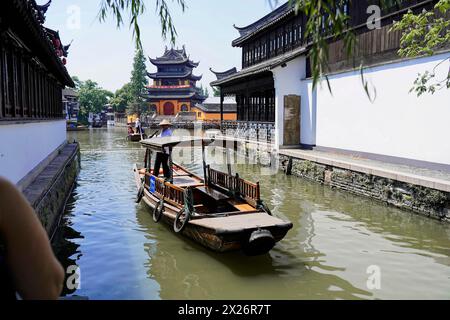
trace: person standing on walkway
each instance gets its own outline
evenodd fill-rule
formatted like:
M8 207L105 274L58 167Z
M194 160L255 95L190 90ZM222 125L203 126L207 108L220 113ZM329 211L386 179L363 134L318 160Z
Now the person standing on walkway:
M33 209L25 198L15 186L0 177L0 238L5 252L0 252L0 282L0 297L14 299L16 291L22 299L42 299L46 300L57 299L62 291L64 279L64 272L63 268L54 255L46 232ZM5 283L10 283L10 288L6 289ZM7 289L9 293L2 292Z
M163 170L163 172L166 179L170 179L171 175L171 171L170 173L171 168L169 168L169 153L170 151L168 147L166 147L163 152L157 152L156 157L154 171L154 175L157 176L159 175L159 171L162 164ZM168 137L172 136L173 133L171 129L172 124L167 120L165 118L159 125L161 129L160 134L156 137Z

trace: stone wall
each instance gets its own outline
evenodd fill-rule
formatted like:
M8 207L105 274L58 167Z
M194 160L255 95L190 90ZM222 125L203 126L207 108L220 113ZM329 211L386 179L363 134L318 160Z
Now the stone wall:
M25 195L37 213L40 220L49 235L51 236L58 223L65 206L67 200L70 195L80 168L80 153L78 144L67 144L60 152L58 156L49 164L33 183L24 190Z
M450 222L450 193L377 176L317 163L312 161L295 158L283 155L279 155L279 166L285 173L304 178L324 184L337 189L348 191L355 194L369 197L395 206L400 208L407 209L440 220Z

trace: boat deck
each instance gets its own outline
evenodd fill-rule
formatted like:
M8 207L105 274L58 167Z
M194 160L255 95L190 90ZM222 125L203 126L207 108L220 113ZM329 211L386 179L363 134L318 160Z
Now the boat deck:
M220 217L196 219L191 220L190 223L202 227L213 230L217 233L225 232L230 233L239 232L245 230L249 230L257 228L276 227L285 227L291 224L286 222L285 222L278 218L274 217L262 212L249 212L249 213L226 216L227 217Z

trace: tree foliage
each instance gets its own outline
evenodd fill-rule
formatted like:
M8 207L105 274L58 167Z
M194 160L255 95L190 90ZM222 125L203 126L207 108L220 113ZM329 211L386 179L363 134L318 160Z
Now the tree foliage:
M308 18L306 22L305 35L310 45L309 56L311 63L311 71L314 88L322 79L326 79L330 92L331 88L327 76L329 72L328 65L329 54L328 41L332 39L343 39L346 56L350 59L356 46L356 38L352 30L348 28L349 16L341 9L349 1L343 0L289 0L295 7L296 12L303 11ZM402 39L402 53L411 56L417 55L442 43L448 42L448 22L444 19L437 22L431 22L432 13L417 15L411 13L402 19L403 23L396 27L404 31ZM137 45L141 48L141 40L138 20L145 12L144 0L101 0L101 9L99 15L101 21L105 20L109 13L116 19L118 28L123 24L123 14L127 11L130 15L130 26L133 30ZM169 34L172 43L174 43L177 35L169 5L169 0L153 0L156 5L156 11L160 19L162 35L165 40ZM449 0L440 0L437 7L442 12L449 12ZM371 97L363 73L364 66L360 66L362 83L367 95ZM381 0L381 6L392 6L394 1L401 5L404 0ZM184 11L186 7L186 0L171 0ZM433 72L428 73L417 83L426 82L433 78ZM421 36L427 40L423 43L425 49L421 50L417 40ZM279 0L264 0L278 5ZM448 79L441 84L448 87ZM441 38L442 30L446 30L445 36Z
M116 91L113 98L110 101L110 103L114 109L115 112L119 112L122 113L126 112L128 106L132 103L133 99L133 96L131 92L131 85L132 84L128 83L121 88Z
M79 80L77 76L73 79L77 86L79 98L80 108L80 120L86 124L89 113L100 113L105 105L108 104L109 100L113 95L113 93L98 86L98 84L92 80L82 81Z
M213 89L213 96L216 97L220 97L220 89L216 87L211 88Z
M130 83L130 88L131 94L135 100L139 101L142 100L141 96L144 89L147 83L147 73L145 64L146 60L142 49L137 49L134 59L133 66Z
M132 100L128 107L128 114L140 114L144 111L145 107L145 101L142 97L143 92L147 83L147 73L145 64L146 60L142 48L138 48L135 55L134 60L132 73L130 82L129 87Z
M440 0L435 6L435 11L424 11L418 14L411 13L411 11L404 15L400 21L395 23L391 30L397 30L402 32L400 43L401 47L398 52L400 56L407 57L415 57L425 55L432 55L441 49L450 44L450 21L446 16L450 11L450 0ZM436 79L436 70L445 60L450 60L450 55L435 66L432 70L428 70L422 74L419 74L410 92L414 91L419 96L427 92L432 94L441 89L445 88L450 89L450 69L444 79Z
M139 18L146 12L145 0L101 0L101 4L100 11L98 16L100 21L105 21L110 14L112 15L116 22L118 28L124 24L123 17L124 13L128 12L130 16L129 26L133 31L133 35L136 41L137 48L142 48L140 33ZM156 6L156 12L159 17L161 25L161 32L163 39L167 39L169 35L171 43L175 44L177 33L171 13L171 10L169 4L169 0L153 0ZM177 3L180 8L184 11L186 7L186 0L170 0L173 2Z

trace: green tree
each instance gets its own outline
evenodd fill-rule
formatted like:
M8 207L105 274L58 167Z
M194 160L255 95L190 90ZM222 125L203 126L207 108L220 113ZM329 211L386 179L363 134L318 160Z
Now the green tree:
M426 55L430 56L435 54L439 50L449 45L450 41L450 21L446 16L450 11L450 0L440 0L435 6L435 11L423 12L415 15L411 11L404 15L400 21L394 24L391 30L398 30L402 32L402 36L400 41L401 47L398 52L400 56L407 57L414 57ZM450 89L450 69L445 78L441 79L436 79L436 68L445 61L450 60L450 54L445 59L440 62L430 71L428 70L424 73L419 75L415 81L411 92L414 91L419 96L425 93L432 93L445 88Z
M130 83L130 90L133 97L137 100L142 99L141 95L147 83L147 73L145 64L146 60L142 49L137 49L134 59L133 66Z
M100 21L105 21L109 14L112 14L116 22L118 28L123 25L123 15L126 11L130 16L129 27L133 29L133 37L135 38L137 47L142 48L140 37L140 31L139 18L146 12L145 0L101 0L99 16ZM170 36L170 40L174 45L177 33L171 14L168 0L153 0L156 6L156 11L160 19L161 25L161 32L163 39L166 39L168 34ZM186 0L171 0L178 4L180 8L184 11L186 7Z
M220 97L220 89L216 87L213 87L213 96L216 97Z
M114 109L115 112L119 112L122 113L126 111L128 107L133 101L133 97L131 91L131 85L132 84L128 83L121 88L116 91L113 98L109 101Z
M206 87L204 92L204 96L208 98L209 98L209 91L207 87Z
M87 120L90 112L94 113L98 113L102 111L103 107L109 102L109 99L114 95L109 91L105 90L99 87L97 83L91 80L84 81L79 81L79 89L78 89L80 108L80 115L79 120L83 123L87 124Z
M145 107L145 101L142 97L142 94L146 84L147 84L147 73L145 64L146 60L142 49L138 48L135 55L133 64L133 68L130 82L129 86L130 92L132 99L128 113L131 114L137 113L139 114L143 112Z
M73 76L72 79L75 85L75 90L79 90L80 86L81 86L82 82L79 78L78 76Z

